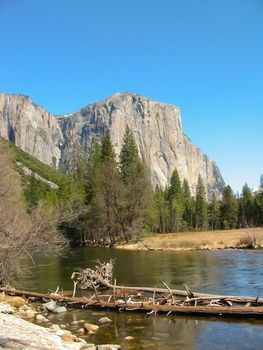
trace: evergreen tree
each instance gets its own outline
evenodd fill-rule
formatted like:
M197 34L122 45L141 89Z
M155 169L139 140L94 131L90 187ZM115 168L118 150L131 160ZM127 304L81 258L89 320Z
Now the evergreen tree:
M209 227L211 230L215 230L220 228L220 203L217 199L215 193L213 193L212 196L211 200L208 206L208 213L209 223Z
M144 164L142 162L139 158L133 134L129 128L127 127L124 135L122 148L120 154L120 165L121 175L123 182L123 191L122 195L118 202L118 219L124 236L126 240L130 239L135 234L140 234L144 224L147 211L149 209L152 198L151 187Z
M208 218L207 211L206 194L202 179L200 175L199 176L196 191L195 212L195 225L196 229L201 229L203 230L207 228L207 222Z
M223 193L221 209L221 224L223 229L232 229L237 227L238 215L238 204L237 199L236 199L230 186L229 185L224 188Z
M104 162L108 161L111 163L115 163L116 165L116 155L113 147L109 130L106 130L105 134L102 141L101 150L101 158Z
M155 204L157 215L157 226L158 224L157 232L163 233L167 232L168 221L169 211L169 206L167 200L166 200L164 191L158 186L156 186L156 188L154 196Z
M246 183L243 187L241 197L239 201L239 211L240 225L244 227L250 226L253 225L254 221L255 214L254 209L254 199L253 194L251 190L247 184Z
M92 208L95 213L96 222L99 222L100 227L97 227L101 232L103 238L108 237L113 244L115 241L115 236L117 232L116 225L116 216L117 212L116 205L116 200L119 196L120 186L120 175L117 167L116 156L111 140L110 132L107 130L103 138L101 146L101 160L96 167L95 172L95 182L94 186L95 192L95 197L92 204Z
M193 223L195 208L195 202L193 197L191 194L190 187L188 181L185 179L184 179L182 187L183 201L184 203L183 218L186 228L189 230L193 229Z
M96 190L96 178L97 170L99 166L101 163L102 156L101 151L101 145L93 139L89 152L86 166L85 179L86 203L89 204L92 200L95 194Z
M122 148L120 154L120 161L119 161L121 173L123 179L126 183L128 182L134 167L139 161L138 151L137 148L133 134L131 130L127 125L126 127L125 133L124 135Z
M184 208L182 189L182 187L178 172L176 169L173 172L170 182L170 185L168 189L167 196L169 204L169 212L170 222L169 224L170 228L170 232L179 232L182 228L182 219Z
M263 225L263 173L260 178L260 182L259 189L256 194L254 200L254 209L256 224L259 225Z

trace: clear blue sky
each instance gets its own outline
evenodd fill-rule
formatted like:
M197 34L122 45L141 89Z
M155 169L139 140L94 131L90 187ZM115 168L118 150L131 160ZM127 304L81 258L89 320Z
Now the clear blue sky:
M33 101L45 107L48 111L58 114L74 111L91 102L97 101L119 91L135 92L154 99L178 105L181 109L184 131L203 151L216 161L226 182L239 192L246 181L252 187L257 187L263 167L263 0L135 0L131 1L115 0L0 0L0 25L1 39L0 72L0 91L9 93L14 92L29 95Z

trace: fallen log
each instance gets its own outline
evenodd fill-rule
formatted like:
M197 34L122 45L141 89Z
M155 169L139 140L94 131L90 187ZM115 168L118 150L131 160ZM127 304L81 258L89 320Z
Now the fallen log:
M218 299L223 299L227 301L239 303L243 304L244 303L251 303L259 305L263 305L263 297L240 296L224 295L219 295L203 293L193 292L191 291L193 298L205 298L203 297ZM118 285L114 285L100 278L100 284L110 289L123 290L124 287L127 292L139 293L143 292L148 293L163 294L167 293L167 289L162 288L140 287L125 287ZM179 296L184 297L189 296L189 289L188 291L173 289L169 289L173 296Z
M97 299L82 297L68 297L52 293L50 294L41 293L19 290L14 289L0 288L0 291L4 292L10 295L22 296L30 299L31 300L45 300L50 299L62 302L72 307L89 308L102 308L131 311L142 311L150 313L164 313L169 314L173 313L179 315L186 315L215 316L221 317L258 318L263 318L263 307L261 306L238 307L220 306L200 306L198 305L194 306L172 305L167 304L163 305L147 301L137 302L126 302L120 299L112 302L103 299L103 295L100 295L99 300ZM126 293L128 289L125 287Z

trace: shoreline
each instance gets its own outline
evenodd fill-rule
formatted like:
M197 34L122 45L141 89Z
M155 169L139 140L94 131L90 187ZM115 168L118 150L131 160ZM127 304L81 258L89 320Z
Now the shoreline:
M56 312L54 313L69 312L66 308L59 306L53 311L50 306L55 303L51 298L51 301L45 304L30 302L22 296L12 296L2 292L0 295L0 344L6 349L16 349L41 350L45 349L50 350L83 350L87 349L92 350L107 350L109 349L116 350L122 347L116 344L107 344L97 345L88 341L87 336L92 336L99 327L103 325L101 322L99 326L83 320L77 321L73 321L72 324L61 324L52 322L52 318L48 318L49 313ZM74 332L73 327L77 327ZM59 309L61 311L55 311Z
M211 251L224 250L246 250L263 249L263 228L255 228L251 229L245 229L223 230L212 231L192 232L185 232L166 234L160 234L150 237L143 237L139 242L123 243L118 243L113 247L117 249L130 250L159 251L168 251L175 252L190 251L207 250Z

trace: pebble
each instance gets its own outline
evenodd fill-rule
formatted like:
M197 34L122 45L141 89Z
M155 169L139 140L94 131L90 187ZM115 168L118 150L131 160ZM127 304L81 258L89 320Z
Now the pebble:
M39 322L49 322L49 320L41 314L37 314L36 317L36 321Z
M46 310L53 312L57 307L56 302L52 300L42 305L44 309L48 309Z
M57 307L52 311L55 313L60 313L67 312L67 311L66 307L62 306L61 307Z
M9 314L13 314L15 310L14 310L13 306L12 308L9 304L4 303L0 303L0 313Z
M107 317L103 317L99 319L98 322L102 324L109 323L113 321L109 318Z
M135 339L133 336L127 336L123 339L126 341L131 341Z
M85 322L87 323L83 323L85 324L83 325L87 332L88 331L93 331L93 332L98 330L99 328L99 326L94 324L89 323Z
M77 333L80 334L84 334L85 333L85 329L83 328L81 328L77 330Z
M116 350L121 349L121 346L120 345L112 344L106 344L104 345L99 345L97 346L97 350Z
M56 324L52 324L50 328L49 326L49 330L52 332L56 332L60 330L60 329L59 325Z

